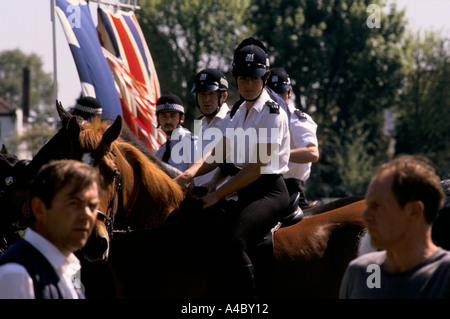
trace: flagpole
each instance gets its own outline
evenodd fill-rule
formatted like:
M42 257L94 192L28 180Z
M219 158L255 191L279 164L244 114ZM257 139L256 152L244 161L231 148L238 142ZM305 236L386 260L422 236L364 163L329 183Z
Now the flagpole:
M52 29L53 45L53 72L54 94L54 99L58 101L58 92L57 71L57 57L56 36L56 29L55 8L55 0L50 0L51 12ZM54 123L55 129L56 131L57 125L57 120L58 116L57 111L55 106Z

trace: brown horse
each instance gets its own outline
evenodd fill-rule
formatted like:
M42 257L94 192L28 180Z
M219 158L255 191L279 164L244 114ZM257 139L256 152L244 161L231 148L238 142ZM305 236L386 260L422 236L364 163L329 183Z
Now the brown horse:
M71 153L98 167L105 181L107 195L104 199L104 208L109 216L112 202L116 207L113 219L114 234L110 254L110 261L116 277L119 297L191 297L195 298L210 297L216 272L200 264L205 261L204 253L214 249L213 230L208 229L208 215L200 212L200 206L181 222L164 223L169 214L179 208L183 199L180 187L134 147L119 138L122 124L120 116L110 126L100 121L85 124L81 127L76 121L70 119L67 132ZM359 233L364 229L360 216L363 210L362 203L358 202L325 213L308 217L296 225L278 230L274 235L272 279L271 289L278 297L280 289L288 292L289 297L307 296L324 297L336 297L343 272L349 261L356 256ZM120 172L120 189L115 177Z
M183 193L176 183L145 156L133 146L119 138L122 128L122 119L119 115L110 126L105 122L98 120L87 122L81 127L78 122L71 119L67 134L72 150L72 158L79 158L98 168L103 178L104 189L108 195L103 197L100 204L100 208L109 219L106 226L124 230L129 229L144 229L162 224L170 213L178 207L183 199ZM103 227L94 231L103 236L107 228Z
M98 121L80 124L76 118L66 114L61 115L62 128L38 153L27 167L30 176L44 163L57 158L70 158L87 161L98 168L103 178L106 191L100 209L107 217L99 222L93 235L103 238L109 248L109 262L115 274L117 297L197 298L214 297L215 279L219 276L209 264L205 255L217 250L214 239L216 229L210 225L219 223L209 212L201 211L201 204L197 201L179 218L172 218L169 223L165 221L172 211L182 211L187 199L182 203L182 192L178 185L162 171L161 167L153 162L140 151L121 138L122 120L119 116L112 124ZM269 296L279 296L279 286L285 275L289 278L282 286L284 291L291 291L290 297L296 297L300 288L296 284L305 285L303 291L307 296L336 297L343 270L356 253L359 233L363 227L357 209L345 202L344 207L334 209L327 205L315 213L330 210L329 212L308 217L296 225L278 230L274 235L273 255ZM104 254L104 247L98 245L90 247L85 250L91 250L90 255ZM318 292L311 287L326 285L325 280L328 284L329 290L322 289ZM300 272L296 269L306 269L313 264L312 271ZM113 233L111 245L107 242Z
M115 274L117 297L158 298L214 298L217 291L215 286L218 275L208 262L208 255L216 250L214 239L216 219L211 217L211 211L200 211L201 204L194 200L188 210L188 214L167 221L170 212L186 204L186 199L182 204L179 186L165 175L157 165L153 164L138 150L119 138L122 123L120 117L111 125L103 123L81 124L70 118L60 141L67 153L60 156L89 160L92 165L98 167L104 179L108 195L104 197L103 210L113 223L114 235L112 239L109 260ZM306 218L294 225L277 230L273 237L273 253L267 287L262 296L273 298L337 298L340 281L348 262L356 256L360 234L363 229L361 217L364 207L363 200L347 199L305 211ZM120 173L120 189L117 180L117 172ZM167 196L171 191L178 195ZM115 214L110 213L115 207Z
M292 226L279 229L274 235L274 264L273 275L269 297L274 298L281 298L285 299L294 298L337 298L341 279L348 263L357 255L359 237L364 227L361 216L365 208L364 200L358 200L352 203L327 211L325 206L325 212L318 215L311 216ZM333 206L337 206L334 202Z

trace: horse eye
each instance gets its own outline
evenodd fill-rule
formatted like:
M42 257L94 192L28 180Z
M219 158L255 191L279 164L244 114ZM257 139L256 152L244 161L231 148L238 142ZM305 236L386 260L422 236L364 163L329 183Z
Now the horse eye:
M5 178L5 184L8 186L12 185L14 182L14 178L11 176L9 176Z

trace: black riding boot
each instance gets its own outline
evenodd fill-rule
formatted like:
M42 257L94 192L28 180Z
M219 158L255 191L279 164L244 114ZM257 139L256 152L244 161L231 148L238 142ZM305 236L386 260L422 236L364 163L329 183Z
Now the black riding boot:
M253 265L245 252L241 250L237 251L234 249L226 249L222 255L223 259L220 267L222 270L221 282L223 297L227 299L239 299L250 300L256 298L256 289L254 271Z
M241 268L242 274L240 277L242 278L241 286L242 286L241 296L243 299L247 299L252 300L256 299L256 288L254 272L254 268L252 264L247 264L249 265L246 265Z

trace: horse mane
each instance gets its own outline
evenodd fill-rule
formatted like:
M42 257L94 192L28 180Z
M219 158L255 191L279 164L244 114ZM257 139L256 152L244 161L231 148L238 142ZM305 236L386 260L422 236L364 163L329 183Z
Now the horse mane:
M183 192L178 184L174 181L155 163L150 160L141 152L137 148L130 144L125 142L116 143L119 150L133 169L135 176L139 176L139 180L149 192L149 194L155 204L157 204L158 208L170 212L178 208L184 198ZM169 211L164 208L170 207Z
M157 157L154 154L143 141L142 141L127 127L126 122L122 129L121 137L124 141L129 143L135 147L147 157L150 161L154 163L171 178L174 178L182 173L182 172L178 170L174 167L163 162Z

